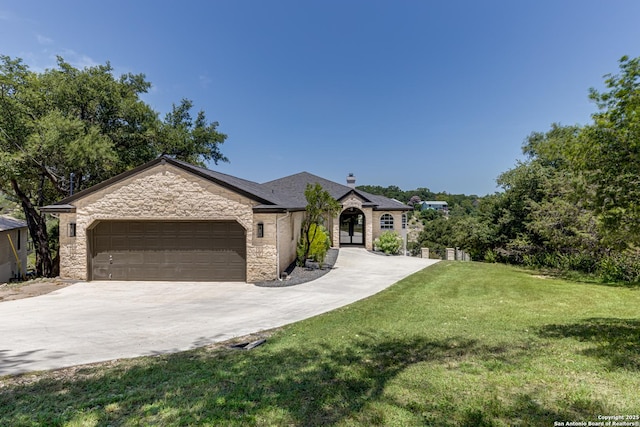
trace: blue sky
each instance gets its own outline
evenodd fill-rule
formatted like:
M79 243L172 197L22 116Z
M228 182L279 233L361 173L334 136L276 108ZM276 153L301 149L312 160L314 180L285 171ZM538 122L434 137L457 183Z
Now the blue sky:
M496 191L495 177L514 166L521 155L522 141L533 131L546 131L552 123L587 124L596 108L588 99L589 87L602 88L604 74L617 72L621 55L640 56L640 0L437 1L290 0L220 1L35 1L25 0L18 2L0 2L0 54L21 58L36 72L55 66L56 54L78 67L102 64L109 60L117 72L145 73L153 88L143 99L163 115L182 98L190 99L229 136L221 151L232 161L211 168L260 183L304 170L342 183L351 171L359 184L396 185L406 190L425 186L434 191L483 195Z

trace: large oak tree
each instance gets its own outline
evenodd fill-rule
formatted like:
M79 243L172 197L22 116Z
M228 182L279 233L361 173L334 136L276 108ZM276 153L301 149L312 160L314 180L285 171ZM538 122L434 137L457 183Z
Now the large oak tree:
M69 195L72 188L81 190L163 154L201 165L206 161L229 161L221 154L220 145L226 140L226 135L217 131L218 122L208 122L204 112L200 111L194 121L191 116L192 102L184 98L162 121L156 112L140 98L151 86L143 74L127 74L116 77L110 64L78 69L58 58L57 67L40 73L31 71L20 59L0 55L0 190L14 198L22 206L36 253L36 274L43 276L55 275L57 271L56 261L53 257L45 216L37 209Z

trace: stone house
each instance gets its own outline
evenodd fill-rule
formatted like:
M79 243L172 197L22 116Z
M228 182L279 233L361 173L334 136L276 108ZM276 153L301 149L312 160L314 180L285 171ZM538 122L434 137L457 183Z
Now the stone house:
M28 248L27 240L28 236L28 230L26 222L7 216L0 215L0 283L4 283L14 279L21 278L26 275Z
M161 157L41 209L45 212L60 215L60 273L63 278L83 280L156 280L235 281L253 282L276 279L295 259L307 202L304 195L305 185L318 183L342 204L341 213L327 221L333 247L352 245L372 249L374 239L384 231L393 230L401 234L409 207L397 201L357 190L352 175L344 185L304 172L261 184L203 168L167 157Z

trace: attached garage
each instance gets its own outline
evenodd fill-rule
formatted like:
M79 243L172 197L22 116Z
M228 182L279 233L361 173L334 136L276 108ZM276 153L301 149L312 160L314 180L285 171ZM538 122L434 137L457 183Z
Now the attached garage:
M141 280L194 281L246 281L246 231L237 221L116 221L108 220L99 222L88 231L90 280Z
M305 190L309 184L319 184L346 208L357 209L364 224L361 239L347 242L370 249L378 231L373 225L383 214L390 214L400 223L401 214L410 208L400 202L374 195L304 172L261 184L163 156L39 209L59 218L59 238L60 276L66 279L84 280L233 281L254 283L279 278L281 273L296 257L296 250L306 206ZM328 223L334 246L340 246L340 215Z

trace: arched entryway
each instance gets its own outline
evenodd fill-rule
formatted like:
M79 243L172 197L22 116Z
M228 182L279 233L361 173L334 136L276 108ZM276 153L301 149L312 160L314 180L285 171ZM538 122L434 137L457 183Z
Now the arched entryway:
M365 246L365 215L361 210L352 207L345 210L340 216L340 245L350 245Z

